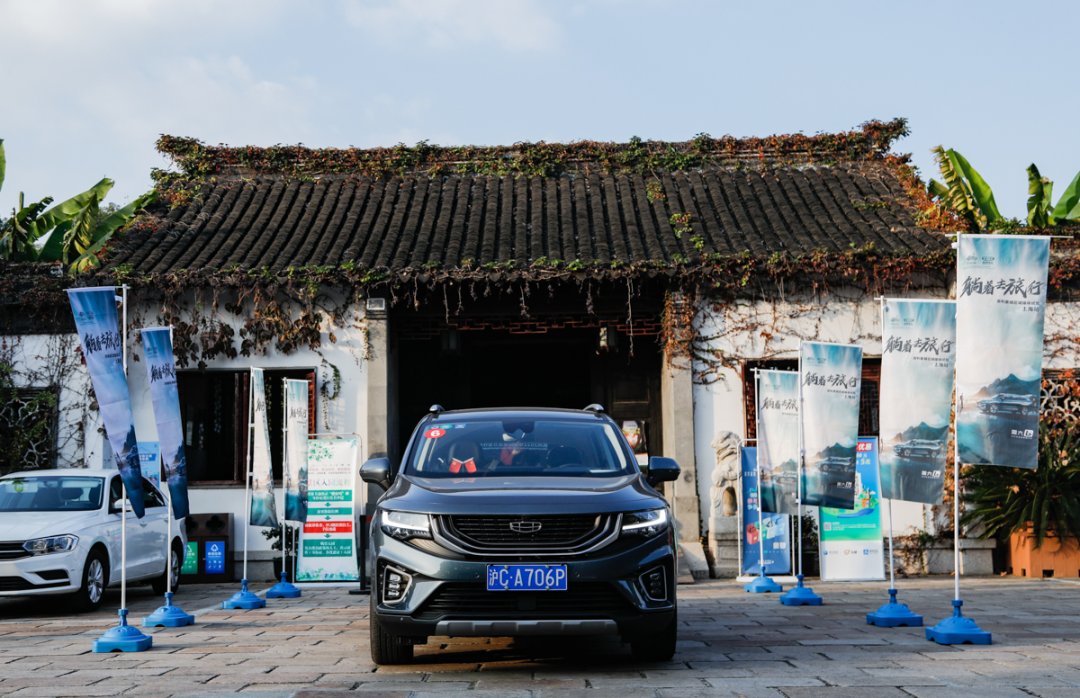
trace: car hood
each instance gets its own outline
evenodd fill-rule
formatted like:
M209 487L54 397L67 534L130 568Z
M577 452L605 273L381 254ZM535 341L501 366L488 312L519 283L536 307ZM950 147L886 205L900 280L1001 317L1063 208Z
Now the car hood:
M400 475L381 504L385 508L422 513L445 514L572 514L631 511L662 506L665 501L635 474L617 478L550 477L424 478Z
M67 534L75 534L93 523L97 515L98 511L64 512L50 511L48 512L0 512L0 539L7 541L14 541Z

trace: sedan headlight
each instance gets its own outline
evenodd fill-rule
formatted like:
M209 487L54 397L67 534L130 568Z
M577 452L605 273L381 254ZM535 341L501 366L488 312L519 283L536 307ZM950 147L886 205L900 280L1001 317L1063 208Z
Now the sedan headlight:
M382 514L381 525L383 532L392 537L401 540L415 537L422 538L431 538L430 517L426 514L420 514L407 512L384 510Z
M22 545L22 548L33 555L41 555L60 552L67 552L73 550L76 546L78 542L78 537L73 535L64 535L60 536L50 537L29 540Z
M622 534L627 535L637 535L645 537L654 536L666 530L668 526L668 514L665 508L623 514Z

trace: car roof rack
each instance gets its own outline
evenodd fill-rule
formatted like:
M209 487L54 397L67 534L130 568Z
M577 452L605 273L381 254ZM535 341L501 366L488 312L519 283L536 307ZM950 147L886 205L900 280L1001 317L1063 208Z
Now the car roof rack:
M584 409L584 411L592 412L598 414L602 414L606 412L603 406L597 403L593 403L588 405Z
M446 410L441 404L435 403L430 406L427 413L437 416L442 412Z

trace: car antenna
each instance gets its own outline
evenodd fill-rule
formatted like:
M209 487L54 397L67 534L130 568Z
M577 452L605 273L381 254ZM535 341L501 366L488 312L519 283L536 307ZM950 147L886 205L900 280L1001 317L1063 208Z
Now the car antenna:
M429 413L438 416L441 412L445 411L445 407L437 403L431 405L428 410Z
M588 405L583 410L591 412L598 414L602 414L606 412L603 406L597 403L593 403Z

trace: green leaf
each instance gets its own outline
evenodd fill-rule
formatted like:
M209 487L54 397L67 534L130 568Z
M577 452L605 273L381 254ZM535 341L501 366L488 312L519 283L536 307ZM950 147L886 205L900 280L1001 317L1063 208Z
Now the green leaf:
M41 214L27 230L31 241L35 241L63 222L73 218L94 199L101 201L114 185L113 179L104 178L91 188L56 205Z
M995 223L1001 219L1001 215L996 205L992 190L987 183L962 155L953 149L949 149L947 153L954 166L967 181L970 193L987 224Z
M1027 202L1028 215L1027 220L1029 226L1044 228L1053 224L1053 218L1050 213L1052 198L1052 192L1053 182L1042 176L1033 162L1027 169L1029 183L1028 188L1029 196Z
M138 212L157 199L157 190L151 190L130 203L114 212L98 223L92 233L89 246L71 263L70 271L77 272L85 271L97 265L99 261L97 254L111 239L114 233L124 225L132 220Z
M1052 215L1056 221L1076 221L1080 220L1080 172L1078 172L1071 182L1066 188L1062 196L1053 210Z
M2 190L3 184L5 179L6 167L6 157L4 148L3 143L3 139L0 139L0 190Z

